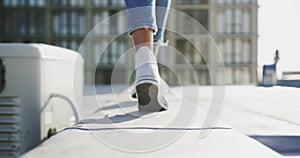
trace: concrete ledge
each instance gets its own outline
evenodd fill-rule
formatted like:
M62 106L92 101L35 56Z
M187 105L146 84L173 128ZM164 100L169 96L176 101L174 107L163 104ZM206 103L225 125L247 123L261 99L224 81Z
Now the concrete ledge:
M168 94L168 98L171 108L166 112L147 114L138 112L136 106L136 101L122 96L118 98L123 98L128 101L117 103L111 99L102 107L98 109L94 109L94 112L75 126L65 129L36 148L22 156L24 158L37 158L70 157L74 158L85 157L118 157L122 158L127 157L159 158L172 157L193 157L218 158L222 157L239 158L252 158L256 157L269 158L275 158L281 156L270 149L256 141L238 132L229 126L221 122L213 128L201 128L201 124L205 118L206 113L187 100L181 100L175 95ZM181 126L180 122L170 123L179 117L181 111L190 112L197 109L188 126ZM199 138L201 132L210 130L210 134L203 138ZM158 144L157 148L151 148L151 144ZM165 137L174 136L171 141ZM152 150L142 150L147 146ZM186 115L180 120L191 116Z

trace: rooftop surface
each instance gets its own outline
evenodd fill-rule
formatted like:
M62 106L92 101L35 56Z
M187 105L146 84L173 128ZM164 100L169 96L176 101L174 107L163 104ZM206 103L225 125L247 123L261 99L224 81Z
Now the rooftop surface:
M208 86L202 87L190 86L174 87L166 94L170 104L170 110L158 113L142 113L137 111L136 100L130 98L128 89L120 84L112 87L108 86L96 86L96 96L91 88L86 86L84 102L84 106L80 108L82 117L82 121L73 126L62 131L45 142L38 147L22 156L25 157L82 157L86 156L93 157L99 156L108 157L165 157L166 155L176 157L188 156L207 157L229 157L281 157L280 154L284 156L300 156L300 151L299 139L300 135L300 89L284 87L271 87L267 88L252 86L225 86L225 97L223 101L222 112L216 125L211 128L207 128L203 127L203 122L207 117L208 109L213 106L212 101L213 96L223 97L213 88ZM203 134L208 134L204 138ZM266 145L257 142L259 141Z

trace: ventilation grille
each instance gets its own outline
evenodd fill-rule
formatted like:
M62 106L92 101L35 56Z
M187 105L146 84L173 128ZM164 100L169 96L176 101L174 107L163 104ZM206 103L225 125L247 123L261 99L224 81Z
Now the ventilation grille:
M18 98L19 97L6 97L0 96L0 157L14 158L19 156L20 142L20 102Z
M6 72L5 67L1 58L0 59L0 93L4 90L5 86L5 81L6 83L5 76L5 70Z

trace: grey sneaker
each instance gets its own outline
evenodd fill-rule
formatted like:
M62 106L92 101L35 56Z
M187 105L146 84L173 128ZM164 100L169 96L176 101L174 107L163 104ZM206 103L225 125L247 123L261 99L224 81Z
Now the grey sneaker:
M166 84L166 80L165 82L161 77L160 79L160 86L162 89L161 90L165 93L163 94L167 93L171 93L170 89L167 83ZM132 98L137 98L136 89L137 88L132 88L136 85L133 84L129 87L131 87L130 90L130 94Z
M160 91L160 76L157 63L156 58L148 46L141 46L137 51L135 55L135 59L136 79L135 78L136 84L136 93L138 100L138 107L140 111L154 112L163 111L167 109L167 103Z
M156 85L151 83L143 83L136 86L136 92L138 100L138 107L139 111L156 112L164 111L167 110L168 106L167 100L166 100L160 92L160 88Z

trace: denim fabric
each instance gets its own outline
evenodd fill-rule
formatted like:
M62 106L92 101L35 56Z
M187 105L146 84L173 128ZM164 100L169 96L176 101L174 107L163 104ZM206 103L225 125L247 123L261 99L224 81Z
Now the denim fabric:
M164 32L167 18L168 10L170 7L170 0L125 0L126 7L127 11L128 21L128 30L130 34L135 30L139 29L140 28L149 28L153 30L155 35L154 36L154 40L157 41L163 41L164 36Z
M164 41L164 36L165 28L167 20L168 15L168 11L170 7L170 4L171 0L156 0L156 21L158 29L157 33L154 36L154 41Z

